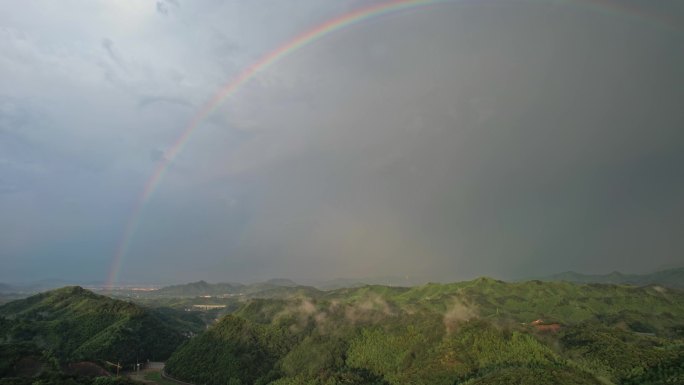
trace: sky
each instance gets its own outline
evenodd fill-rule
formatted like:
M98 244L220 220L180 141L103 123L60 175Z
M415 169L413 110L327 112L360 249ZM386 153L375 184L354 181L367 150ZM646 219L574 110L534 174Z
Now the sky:
M279 0L39 1L0 1L0 283L50 279L106 281L129 222L136 224L115 273L118 282L251 281L279 277L306 280L397 276L412 281L454 281L486 275L505 279L539 276L570 270L588 273L647 272L684 263L684 2L673 0L534 1L458 0L429 5L372 18L323 37L263 69L201 121L180 152L172 160L169 151L196 114L225 85L265 54L325 21L378 2L354 0ZM170 160L167 171L137 215L135 208L151 175L163 161Z

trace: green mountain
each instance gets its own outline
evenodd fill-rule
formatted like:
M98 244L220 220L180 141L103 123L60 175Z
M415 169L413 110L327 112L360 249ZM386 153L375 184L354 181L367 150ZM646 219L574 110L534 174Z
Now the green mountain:
M5 348L12 344L23 343L32 345L42 351L48 351L61 362L89 360L131 363L137 360L165 360L194 331L201 329L201 321L192 319L183 314L175 314L171 311L162 312L144 308L134 304L95 294L79 286L58 289L8 303L0 306L0 348Z
M260 298L247 301L236 311L178 349L167 362L167 372L178 378L196 383L269 384L592 384L681 383L684 379L684 292L660 287L642 287L538 281L507 283L487 278L480 278L472 281L448 284L430 284L412 288L368 286L278 298Z
M173 356L166 364L174 369L169 372L176 376L198 383L239 383L250 384L260 379L275 379L274 365L287 351L287 335L281 330L271 326L249 322L242 318L228 315L206 332L192 340L177 352ZM197 368L211 368L208 372Z
M545 281L565 281L579 283L600 283L625 284L641 286L650 285L658 285L675 288L684 288L684 267L664 270L648 274L623 274L616 271L608 274L598 275L583 274L570 271L543 278L541 279Z

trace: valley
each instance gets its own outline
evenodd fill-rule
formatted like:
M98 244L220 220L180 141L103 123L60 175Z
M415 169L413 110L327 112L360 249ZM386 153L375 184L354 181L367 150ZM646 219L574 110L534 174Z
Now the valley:
M47 383L129 383L134 379L155 383L167 383L153 370L141 376L131 372L138 363L165 361L167 375L193 384L510 384L644 384L679 383L684 377L684 293L680 289L656 285L643 286L532 281L508 282L487 278L444 284L433 283L411 287L369 285L323 290L285 280L246 285L199 282L147 291L115 290L103 295L78 287L64 287L0 305L2 363L0 384L29 384L40 378ZM131 378L111 376L119 363L122 373L133 373ZM90 365L98 370L71 370Z

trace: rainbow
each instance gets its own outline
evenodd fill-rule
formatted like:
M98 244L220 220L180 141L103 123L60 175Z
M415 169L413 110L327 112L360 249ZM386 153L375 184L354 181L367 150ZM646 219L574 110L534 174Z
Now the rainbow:
M390 0L353 11L327 21L301 34L270 52L264 55L218 91L193 117L177 139L159 162L145 185L139 198L136 202L127 222L110 267L107 284L110 288L116 283L122 260L127 252L132 240L144 207L158 186L170 164L182 150L191 136L205 119L217 109L225 99L234 94L244 85L254 78L256 74L267 69L286 57L324 37L338 31L377 17L392 13L397 13L425 6L449 3L454 3L458 0ZM632 8L625 4L616 3L611 0L587 0L582 3L598 12L626 14L641 19L645 18L636 8ZM681 32L678 28L673 27L669 20L659 19L656 24L677 32ZM572 0L550 0L545 3L572 3Z

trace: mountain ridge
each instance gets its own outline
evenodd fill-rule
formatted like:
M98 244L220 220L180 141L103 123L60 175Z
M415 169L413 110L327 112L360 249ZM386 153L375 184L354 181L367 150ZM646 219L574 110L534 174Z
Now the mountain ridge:
M536 278L543 281L565 281L579 283L600 283L625 284L641 286L650 285L660 285L675 288L684 288L684 267L667 269L645 274L626 274L616 271L606 274L585 274L572 271L568 271L544 277Z
M115 299L94 293L79 286L68 286L10 302L0 306L0 317L6 325L0 332L0 337L2 341L31 343L54 351L60 359L66 362L78 360L106 360L130 363L140 359L152 359L157 360L166 358L182 343L186 340L191 330L182 330L179 325L187 325L187 322L177 321L169 314L162 315L151 309L142 307L131 302ZM199 323L196 330L202 329Z
M290 279L284 278L276 278L265 281L248 284L229 282L210 283L204 280L163 287L155 291L156 294L163 295L197 296L206 295L254 295L258 293L281 288L310 288L323 291L330 291L368 286L407 287L416 287L423 286L423 284L415 284L399 277L382 277L378 278L341 278L313 283L312 285L302 285ZM616 271L606 274L584 274L572 271L568 271L547 276L520 280L498 280L502 282L521 282L535 280L547 282L558 281L564 281L578 283L597 283L624 284L640 286L655 285L684 289L684 267L661 270L646 274L626 274ZM481 277L495 280L495 278Z

